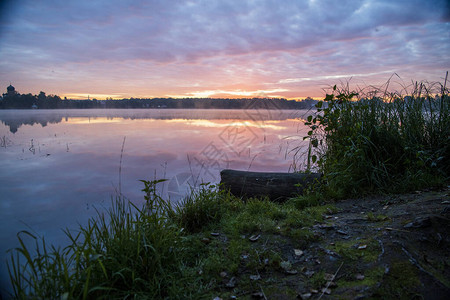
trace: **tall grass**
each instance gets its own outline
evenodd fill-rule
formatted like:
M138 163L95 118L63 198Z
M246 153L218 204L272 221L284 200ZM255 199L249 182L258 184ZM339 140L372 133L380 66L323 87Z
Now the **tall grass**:
M113 201L112 207L105 213L99 211L97 217L90 220L86 226L81 226L76 234L68 230L64 231L72 243L64 248L47 247L44 239L40 240L28 232L18 234L20 246L12 252L8 268L15 298L22 299L36 298L41 299L90 299L163 298L176 294L183 295L181 281L174 277L181 273L179 269L180 231L169 220L172 208L155 193L155 184L159 181L144 181L146 204L142 209L119 197ZM35 249L28 249L24 241L24 235L36 240ZM37 255L31 255L35 251Z
M402 92L388 92L386 87L377 89L372 87L351 91L348 84L339 87L334 86L331 93L316 105L319 114L309 116L306 123L310 128L307 138L311 141L309 157L310 162L316 162L319 169L325 176L328 191L338 197L345 197L377 192L399 192L442 184L448 180L450 164L449 157L450 133L449 98L446 77L444 84L423 82L404 88Z
M199 298L208 287L196 273L203 254L197 249L198 245L193 245L187 235L198 232L212 224L219 222L227 201L235 201L227 192L218 190L216 186L205 184L198 190L192 192L180 206L173 206L158 195L156 191L156 185L165 180L143 181L145 204L140 208L119 195L113 200L111 208L105 211L97 211L97 216L89 220L87 224L79 227L77 231L64 230L70 242L68 247L62 248L47 245L44 239L24 231L18 234L20 247L11 250L11 256L8 262L8 269L13 290L13 297L17 299L190 299ZM36 242L33 247L27 246L27 238Z

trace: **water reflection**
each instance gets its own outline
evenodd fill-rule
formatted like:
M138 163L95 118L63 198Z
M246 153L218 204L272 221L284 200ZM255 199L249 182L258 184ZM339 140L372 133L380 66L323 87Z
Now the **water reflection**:
M245 119L251 120L255 122L274 120L285 120L291 118L303 117L304 111L292 110L229 110L197 109L188 110L176 109L93 109L85 110L81 109L65 110L58 110L4 110L0 111L0 119L1 123L8 127L11 133L16 133L22 125L33 125L40 124L43 128L49 124L56 124L63 121L68 122L75 122L79 121L88 122L98 122L111 121L119 119L131 119L129 120L142 119L171 120L177 119L188 120L213 120L236 119L240 120Z
M85 224L89 217L95 215L95 208L108 207L111 199L119 189L126 198L140 205L143 199L141 179L167 178L166 182L160 185L160 194L174 202L179 201L191 187L202 182L219 182L219 171L225 168L258 171L288 171L293 164L302 164L301 156L293 156L293 148L303 146L302 137L307 134L301 120L306 111L272 111L265 114L261 111L223 110L168 110L96 110L0 111L0 135L6 142L0 149L1 172L0 177L0 221L1 260L5 260L5 250L17 246L16 233L21 230L32 230L50 242L59 245L67 243L61 228L76 228L77 223ZM1 276L1 286L6 284L6 268L2 263Z

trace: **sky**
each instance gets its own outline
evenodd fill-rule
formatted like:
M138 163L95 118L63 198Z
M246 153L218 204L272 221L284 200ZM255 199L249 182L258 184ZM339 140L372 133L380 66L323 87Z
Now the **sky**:
M322 98L327 87L348 81L355 86L383 85L392 77L395 82L404 85L423 80L443 82L446 71L450 70L450 1L446 0L202 0L195 1L167 0L134 1L128 0L7 0L0 3L0 91L6 92L6 87L11 83L18 92L37 94L41 91L73 99L97 98L208 97L281 97L291 99L310 97Z

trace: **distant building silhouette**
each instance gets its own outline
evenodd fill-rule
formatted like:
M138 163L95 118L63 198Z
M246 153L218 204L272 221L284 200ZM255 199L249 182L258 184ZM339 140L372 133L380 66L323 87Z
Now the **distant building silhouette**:
M7 93L5 93L4 92L3 97L7 97L14 96L18 94L14 87L10 84L7 88Z

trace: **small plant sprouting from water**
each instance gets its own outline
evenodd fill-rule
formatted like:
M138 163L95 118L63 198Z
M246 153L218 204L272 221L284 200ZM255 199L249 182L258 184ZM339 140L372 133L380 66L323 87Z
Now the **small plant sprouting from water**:
M0 147L5 148L6 148L12 144L12 142L8 137L4 136L3 135L0 139Z

